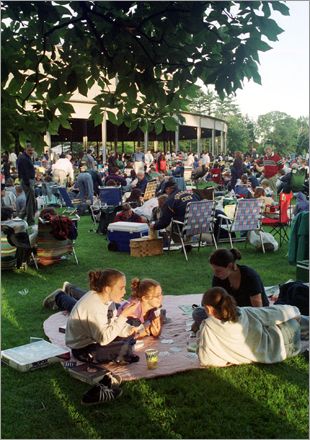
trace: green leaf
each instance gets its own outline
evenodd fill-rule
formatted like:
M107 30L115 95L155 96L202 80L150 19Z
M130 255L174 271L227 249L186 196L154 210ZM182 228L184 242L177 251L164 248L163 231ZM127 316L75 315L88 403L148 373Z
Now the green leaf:
M67 79L66 84L67 82L67 90L70 92L72 92L76 90L78 85L78 81L76 73L73 69L68 76Z
M93 121L94 119L94 126L97 126L101 124L103 120L103 113L96 113L94 116Z
M175 131L175 130L177 126L177 122L173 117L169 116L164 119L164 123L166 130L171 131Z
M58 80L53 82L48 92L48 97L52 99L54 99L58 97L60 93L60 87L58 81Z
M88 92L88 88L86 82L84 78L79 78L78 83L78 89L79 91L82 95L87 97Z
M135 120L131 122L130 128L128 132L129 133L130 133L136 130L138 126L139 122L138 120Z
M60 123L63 128L72 130L72 128L68 120L65 116L61 115L60 114L59 119Z
M133 84L129 89L128 87L127 94L127 95L129 99L132 103L135 103L137 96L137 91L135 85Z
M26 99L33 88L34 86L34 84L30 82L26 81L21 90L21 97L24 101Z
M273 10L278 11L283 15L287 15L286 16L290 15L289 10L289 8L283 3L279 1L272 1L268 3L270 3L273 9Z
M49 131L51 135L55 135L58 134L58 130L60 125L60 122L58 118L54 117L49 123L48 127L48 131Z
M117 119L114 113L109 111L107 111L108 120L114 125L117 125L118 123Z
M10 82L8 86L7 90L11 95L15 95L20 89L24 83L25 79L25 77L18 72L16 72L16 73Z
M161 121L157 120L159 121L156 121L154 125L155 127L155 131L156 135L160 134L161 133L163 129L163 125Z

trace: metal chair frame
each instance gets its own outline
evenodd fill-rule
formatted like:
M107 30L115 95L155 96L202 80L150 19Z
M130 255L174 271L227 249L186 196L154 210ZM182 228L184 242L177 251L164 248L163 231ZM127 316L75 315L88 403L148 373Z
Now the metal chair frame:
M217 244L215 238L213 229L215 209L215 201L211 200L202 200L200 201L194 201L187 204L184 220L184 222L172 220L172 230L174 225L176 226L178 235L179 235L186 261L188 261L188 258L185 245L193 243L191 242L183 242L188 237L199 235L198 250L199 252L201 245L202 233L210 233L216 249L217 249ZM170 251L171 238L171 234L168 249Z
M258 231L260 236L263 253L265 253L265 249L262 235L263 231L261 227L261 221L263 205L261 199L244 199L242 198L237 200L236 208L233 219L231 219L225 215L219 213L220 221L220 227L228 232L230 245L233 247L233 242L242 241L247 241L247 237L234 239L232 237L232 232L251 231ZM225 221L225 224L222 222Z

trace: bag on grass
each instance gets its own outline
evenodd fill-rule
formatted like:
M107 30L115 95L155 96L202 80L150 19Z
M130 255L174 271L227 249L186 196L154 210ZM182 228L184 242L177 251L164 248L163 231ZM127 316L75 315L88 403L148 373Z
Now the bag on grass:
M277 251L279 246L277 241L271 233L263 232L262 233L262 237L264 245L266 251ZM262 246L261 245L261 239L260 234L255 231L249 231L248 236L249 243L254 246L257 250L261 250Z

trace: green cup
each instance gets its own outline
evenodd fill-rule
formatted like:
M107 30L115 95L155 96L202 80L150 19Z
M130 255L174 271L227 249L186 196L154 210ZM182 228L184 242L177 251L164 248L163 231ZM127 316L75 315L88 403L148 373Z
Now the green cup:
M147 349L146 351L145 349L145 354L146 358L147 368L153 370L151 369L156 369L158 366L158 350L154 349Z

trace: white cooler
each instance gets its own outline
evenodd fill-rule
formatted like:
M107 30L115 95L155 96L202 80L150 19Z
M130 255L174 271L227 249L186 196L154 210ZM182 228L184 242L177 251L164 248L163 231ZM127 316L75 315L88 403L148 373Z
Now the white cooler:
M108 230L107 235L110 244L114 244L114 250L125 252L130 252L130 240L135 238L139 238L143 236L147 236L149 232L149 227L146 223L126 222L117 222L109 224L107 230Z

